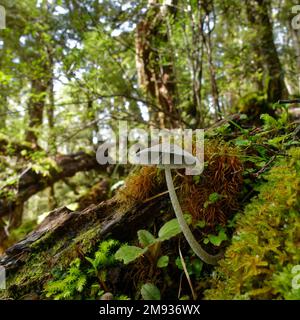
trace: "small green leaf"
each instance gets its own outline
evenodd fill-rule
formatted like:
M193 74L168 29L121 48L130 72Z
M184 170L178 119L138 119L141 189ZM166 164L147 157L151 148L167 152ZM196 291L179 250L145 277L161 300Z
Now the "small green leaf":
M211 204L213 204L217 202L218 200L222 198L222 195L221 195L216 192L214 192L215 193L211 193L209 196L209 198L206 202L205 200L204 207L205 208L206 208Z
M90 262L95 269L97 269L97 267L94 260L92 258L86 257L85 258L86 260Z
M193 176L192 180L193 178L193 182L196 182L194 183L199 184L201 180L201 176L199 174L198 176L197 175Z
M203 263L200 259L196 259L192 261L192 268L194 272L196 275L200 275L201 272L203 267Z
M168 266L169 261L169 257L167 255L163 255L165 256L161 256L158 260L157 263L157 267L159 268L163 268Z
M209 239L207 238L206 237L203 241L204 244L208 244L209 243Z
M214 203L219 200L222 196L216 192L213 192L215 193L211 193L209 196L209 199L210 203Z
M191 214L187 213L185 213L184 216L184 218L187 224L190 225L191 224L193 219L192 218Z
M215 235L208 235L208 238L211 243L216 246L219 246L223 241L227 240L227 236L224 230L220 230L218 235L217 236Z
M169 221L162 226L158 233L159 239L160 240L162 241L167 240L181 233L181 230L178 222L176 218Z
M191 300L191 298L187 295L185 295L179 298L181 299L178 299L184 301L187 300Z
M205 220L199 220L195 225L195 226L200 228L204 228L206 224Z
M240 120L244 120L248 119L248 118L247 114L240 114Z
M140 230L138 231L138 235L139 243L140 243L142 247L146 247L154 243L155 242L155 238L149 231L145 230Z
M141 293L144 300L160 300L161 298L160 290L154 285L150 283L146 283L148 284L144 284L141 289Z
M127 264L135 260L139 257L144 254L146 250L135 246L132 246L124 245L115 253L115 257L116 259L122 261L123 259L124 264Z
M235 145L238 146L247 146L251 145L251 142L248 140L239 139L235 140Z
M177 257L175 261L175 263L178 268L178 269L183 270L182 262L181 261L180 257Z
M84 275L80 276L80 277L77 282L77 286L76 287L77 291L82 292L84 287L86 283L86 277L87 276Z

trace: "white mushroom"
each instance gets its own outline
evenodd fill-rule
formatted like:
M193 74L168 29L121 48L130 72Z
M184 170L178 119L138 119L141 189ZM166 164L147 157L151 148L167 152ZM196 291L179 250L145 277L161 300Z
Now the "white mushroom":
M206 263L215 265L222 256L222 254L212 255L206 252L196 240L184 218L175 190L172 178L171 169L177 169L191 167L195 166L199 164L199 160L188 152L173 144L159 144L152 147L144 149L137 154L138 163L142 165L156 165L164 169L168 189L172 205L181 229L188 243L197 256Z

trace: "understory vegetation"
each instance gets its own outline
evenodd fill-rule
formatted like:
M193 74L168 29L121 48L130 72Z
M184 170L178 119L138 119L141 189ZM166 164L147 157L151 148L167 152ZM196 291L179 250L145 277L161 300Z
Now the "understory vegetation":
M300 222L299 218L300 198L300 161L299 130L297 125L289 122L284 113L276 119L263 114L263 125L259 133L252 134L253 129L242 129L243 122L223 125L206 133L204 172L198 176L185 176L183 170L175 170L173 176L174 184L184 211L185 218L200 243L211 253L225 252L217 267L207 265L196 256L186 243L169 202L162 170L154 167L138 167L129 175L113 197L118 215L131 211L133 207L157 201L166 201L166 205L146 228L138 229L127 241L111 238L96 241L97 227L77 236L71 250L55 263L51 269L46 271L35 258L45 243L49 245L49 239L34 243L28 266L38 280L43 273L38 292L41 297L55 299L211 299L299 299L300 289L291 287L296 274L295 267L299 264ZM16 297L32 289L32 277L26 273L12 276L8 292ZM14 232L15 241L24 236L23 225ZM59 249L52 252L61 252L64 245L57 243Z

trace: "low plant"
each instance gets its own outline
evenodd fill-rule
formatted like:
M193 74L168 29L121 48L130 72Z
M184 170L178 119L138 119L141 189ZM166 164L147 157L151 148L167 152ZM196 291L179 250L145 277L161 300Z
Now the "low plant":
M116 250L120 245L118 241L111 239L101 242L93 258L87 257L86 256L85 261L78 258L71 262L70 267L64 272L57 270L54 273L54 280L50 281L46 284L44 289L46 297L56 299L54 300L69 299L96 299L101 297L104 293L110 291L106 283L107 277L107 270L112 267L117 263L114 257L114 254ZM89 264L85 263L86 260Z
M136 246L126 245L121 246L119 250L116 252L115 257L118 260L123 261L124 264L128 264L133 261L144 255L147 255L152 263L155 264L159 268L167 267L169 261L169 257L164 255L161 256L160 253L161 243L172 238L181 233L181 230L179 225L177 219L172 219L164 224L160 229L158 233L157 239L153 234L146 230L139 230L137 234L138 234L138 238L140 247ZM189 215L185 215L186 220L188 220Z

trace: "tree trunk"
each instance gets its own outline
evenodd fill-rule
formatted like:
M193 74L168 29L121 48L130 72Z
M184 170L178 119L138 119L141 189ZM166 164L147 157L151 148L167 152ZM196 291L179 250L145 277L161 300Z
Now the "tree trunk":
M247 16L251 26L256 32L257 44L267 77L267 83L265 88L269 102L274 103L287 96L287 90L284 81L284 74L278 55L274 41L272 26L269 16L269 2L264 0L247 0L246 3Z
M38 130L42 124L43 118L43 114L45 103L46 97L47 85L40 79L35 79L31 81L31 94L28 105L28 111L29 121L28 128L26 134L25 140L29 142L34 146L38 145L37 141L38 141L37 129Z
M207 32L204 32L203 27L201 31L203 37L203 41L205 45L207 53L209 70L211 86L211 91L214 105L215 113L215 120L221 119L221 111L219 99L219 91L216 78L216 72L213 60L213 48L212 44L211 35L215 27L215 19L214 2L210 0L206 0L203 4L204 9L206 18L205 17L205 21L207 21L206 26ZM211 23L214 25L211 27ZM209 17L213 17L212 19Z
M176 105L176 79L174 69L174 64L172 52L165 52L165 49L170 47L167 23L166 19L169 14L174 16L175 12L172 7L165 5L160 6L158 1L152 1L149 1L149 8L144 19L138 25L136 31L136 64L138 73L139 85L146 94L149 100L154 102L149 106L150 120L158 126L164 128L178 127L178 123L180 118ZM158 108L153 108L153 104L157 104Z

